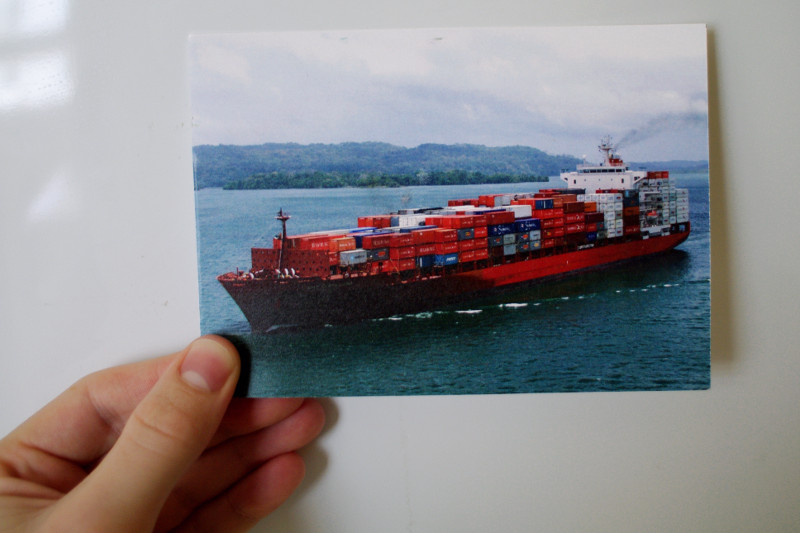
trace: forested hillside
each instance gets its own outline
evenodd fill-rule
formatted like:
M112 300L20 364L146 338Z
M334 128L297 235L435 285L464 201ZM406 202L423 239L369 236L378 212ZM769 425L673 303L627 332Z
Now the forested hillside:
M504 147L488 147L480 145L454 145L424 144L414 148L407 148L384 143L363 143L321 144L304 145L289 143L245 146L225 145L201 145L193 148L196 188L229 186L235 188L271 187L287 187L386 186L410 184L481 183L524 180L528 181L557 174L564 168L572 168L581 161L571 156L551 156L538 149L520 146Z

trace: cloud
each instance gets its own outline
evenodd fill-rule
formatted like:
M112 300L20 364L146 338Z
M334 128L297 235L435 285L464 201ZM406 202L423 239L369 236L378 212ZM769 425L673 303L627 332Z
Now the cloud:
M584 153L607 133L618 135L667 125L663 118L707 114L705 27L699 25L637 27L383 30L379 31L305 32L200 36L193 38L192 70L193 112L200 126L196 132L196 142L225 143L382 141L411 146L428 142L532 145L555 153Z

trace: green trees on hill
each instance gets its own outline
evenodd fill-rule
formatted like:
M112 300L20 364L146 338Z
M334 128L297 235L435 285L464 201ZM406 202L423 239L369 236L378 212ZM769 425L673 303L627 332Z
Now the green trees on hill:
M481 172L471 172L460 170L449 170L446 171L420 172L416 174L384 174L366 173L352 174L317 172L298 173L282 172L261 173L250 176L244 179L228 182L222 188L230 190L263 189L307 188L370 187L394 187L424 185L485 184L490 183L511 183L547 181L547 177L527 175L497 174L485 174Z
M196 187L257 188L362 187L534 181L536 176L556 175L562 168L572 168L581 161L571 156L552 156L534 148L521 146L499 147L460 144L456 145L424 144L414 148L407 148L384 143L369 142L363 143L321 144L302 145L292 143L245 146L221 145L216 146L206 145L196 146L193 151Z

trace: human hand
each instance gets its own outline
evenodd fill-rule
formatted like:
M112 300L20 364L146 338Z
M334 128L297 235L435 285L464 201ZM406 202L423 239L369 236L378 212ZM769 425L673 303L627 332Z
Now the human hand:
M207 336L194 341L184 351L164 357L108 369L82 379L0 441L0 532L30 531L101 532L190 531L246 531L285 501L301 481L304 474L303 460L294 452L317 437L324 423L324 412L317 401L298 399L231 399L241 368L235 348L221 337Z

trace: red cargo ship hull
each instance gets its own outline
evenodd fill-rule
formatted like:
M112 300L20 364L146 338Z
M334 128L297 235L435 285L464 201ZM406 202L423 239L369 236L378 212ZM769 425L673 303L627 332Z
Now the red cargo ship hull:
M405 277L389 275L367 275L351 277L280 279L243 278L232 273L222 275L217 278L241 309L254 331L265 331L280 325L310 326L341 323L425 311L448 305L490 289L577 273L671 250L687 239L691 228L685 223L686 231L645 239L634 239L623 242L610 242L592 247L547 255L504 258L505 264L491 264L487 261L464 265L433 275Z

